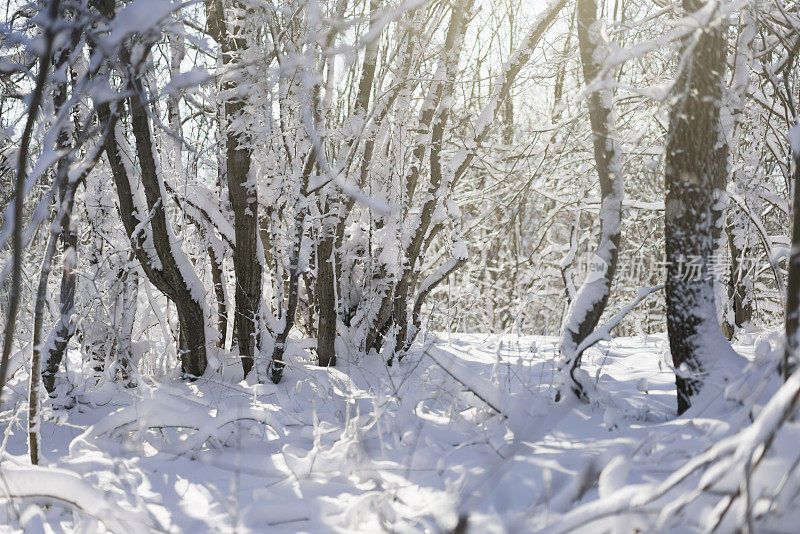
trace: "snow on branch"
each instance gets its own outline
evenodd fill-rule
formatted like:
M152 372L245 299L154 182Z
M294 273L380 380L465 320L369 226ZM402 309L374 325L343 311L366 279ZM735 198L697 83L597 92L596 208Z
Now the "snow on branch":
M146 533L151 532L156 526L146 510L128 508L114 501L110 494L90 485L78 474L65 469L50 467L8 467L7 463L0 475L0 500L30 500L37 502L62 504L100 520L111 532Z

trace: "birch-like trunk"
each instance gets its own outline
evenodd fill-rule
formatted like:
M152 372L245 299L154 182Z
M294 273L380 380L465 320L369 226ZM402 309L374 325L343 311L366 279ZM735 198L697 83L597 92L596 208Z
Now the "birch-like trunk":
M54 338L44 350L45 360L41 366L43 383L50 394L55 390L55 376L62 360L68 344L75 331L74 325L71 320L75 310L75 268L78 240L77 233L73 227L72 210L76 185L71 185L68 192L67 184L68 162L66 158L62 158L57 165L57 179L59 183L59 193L61 222L59 235L64 256L59 302L59 317ZM61 112L67 98L67 80L62 80L54 87L53 98L54 109L57 113ZM66 153L70 146L70 137L69 130L66 126L61 129L57 138L58 149ZM60 70L64 68L69 55L70 49L59 50L55 62L55 69ZM34 341L34 350L38 349ZM68 115L64 120L68 123ZM44 262L42 273L44 275ZM42 282L40 277L40 287Z
M755 252L750 240L753 227L751 220L740 212L733 212L725 228L731 263L727 297L733 308L733 323L730 333L751 323L753 312L752 291L753 281L748 272L749 259ZM750 75L753 65L755 52L753 46L757 31L752 4L747 4L741 11L729 94L731 98L730 124L728 124L730 144L729 157L739 158L742 135L741 128L745 96L750 86ZM731 173L730 180L736 193L748 198L746 192L752 188L755 177L736 167L735 160L731 160Z

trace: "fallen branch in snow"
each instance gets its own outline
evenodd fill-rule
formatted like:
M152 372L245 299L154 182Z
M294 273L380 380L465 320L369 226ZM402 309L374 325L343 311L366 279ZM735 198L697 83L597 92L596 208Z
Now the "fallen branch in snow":
M100 521L112 532L146 533L158 528L144 510L129 510L115 503L109 494L88 484L81 476L73 472L57 468L25 467L19 468L3 469L0 479L0 499L29 499L43 501L54 501L65 504Z
M474 375L470 375L470 379L453 370L456 357L450 353L451 359L448 366L438 355L434 355L433 347L429 345L423 349L423 354L428 356L443 370L492 409L499 414L504 416L508 415L500 407L502 404L498 391L490 384L485 384L478 378ZM436 352L444 352L436 349Z
M277 435L281 435L270 411L249 406L235 407L210 416L208 407L184 405L167 410L163 401L156 399L147 399L114 412L88 429L69 446L72 455L76 446L82 442L90 442L103 434L112 438L130 430L137 432L160 428L175 428L195 430L192 434L181 440L170 449L159 451L179 455L188 453L198 449L215 436L216 432L227 425L246 420L260 423L270 428Z

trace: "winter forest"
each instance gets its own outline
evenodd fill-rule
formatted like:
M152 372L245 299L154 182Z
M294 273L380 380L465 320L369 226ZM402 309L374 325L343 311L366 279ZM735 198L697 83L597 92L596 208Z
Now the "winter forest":
M800 514L800 29L800 2L784 0L5 0L0 13L0 532L428 532L432 533L565 532L796 532Z

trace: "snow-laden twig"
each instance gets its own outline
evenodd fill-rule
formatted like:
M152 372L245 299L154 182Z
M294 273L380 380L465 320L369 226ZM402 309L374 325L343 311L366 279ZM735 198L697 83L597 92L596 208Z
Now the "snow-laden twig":
M450 167L452 174L452 184L458 183L459 179L470 166L476 154L477 150L486 139L490 131L491 126L500 111L500 105L508 96L515 80L520 71L530 58L544 33L554 21L561 10L566 4L566 0L552 0L549 4L539 13L530 30L519 47L515 50L509 61L505 64L487 103L476 120L471 138L466 142L464 147L451 162Z
M800 372L795 372L769 401L750 426L720 441L701 454L694 457L656 486L632 485L623 487L602 500L594 501L578 507L538 532L565 533L603 518L619 514L638 513L679 487L686 479L704 469L705 471L694 489L690 491L681 491L669 505L663 506L659 522L663 527L671 516L705 492L711 492L720 480L732 472L747 476L753 476L743 471L743 466L751 465L753 470L758 467L783 425L796 410L800 399ZM724 492L721 499L735 499L741 496L741 484L732 492Z
M491 384L486 382L480 378L465 372L459 372L456 362L456 357L452 354L440 350L434 347L432 343L423 349L423 354L428 356L444 371L498 414L507 415L503 408L503 400L498 389Z
M57 32L55 24L60 0L51 0L47 10L44 37L45 42L40 58L39 70L28 107L26 120L19 151L13 208L12 246L13 258L11 287L7 311L7 318L0 362L0 398L1 398L14 338L15 326L20 299L21 285L23 242L22 235L24 202L29 150L34 125L42 99L52 57L52 51Z
M637 292L636 298L627 304L607 322L597 329L580 343L577 349L579 355L598 342L604 340L610 339L610 333L627 315L633 309L646 298L652 294L664 288L664 284L645 288L640 288Z

